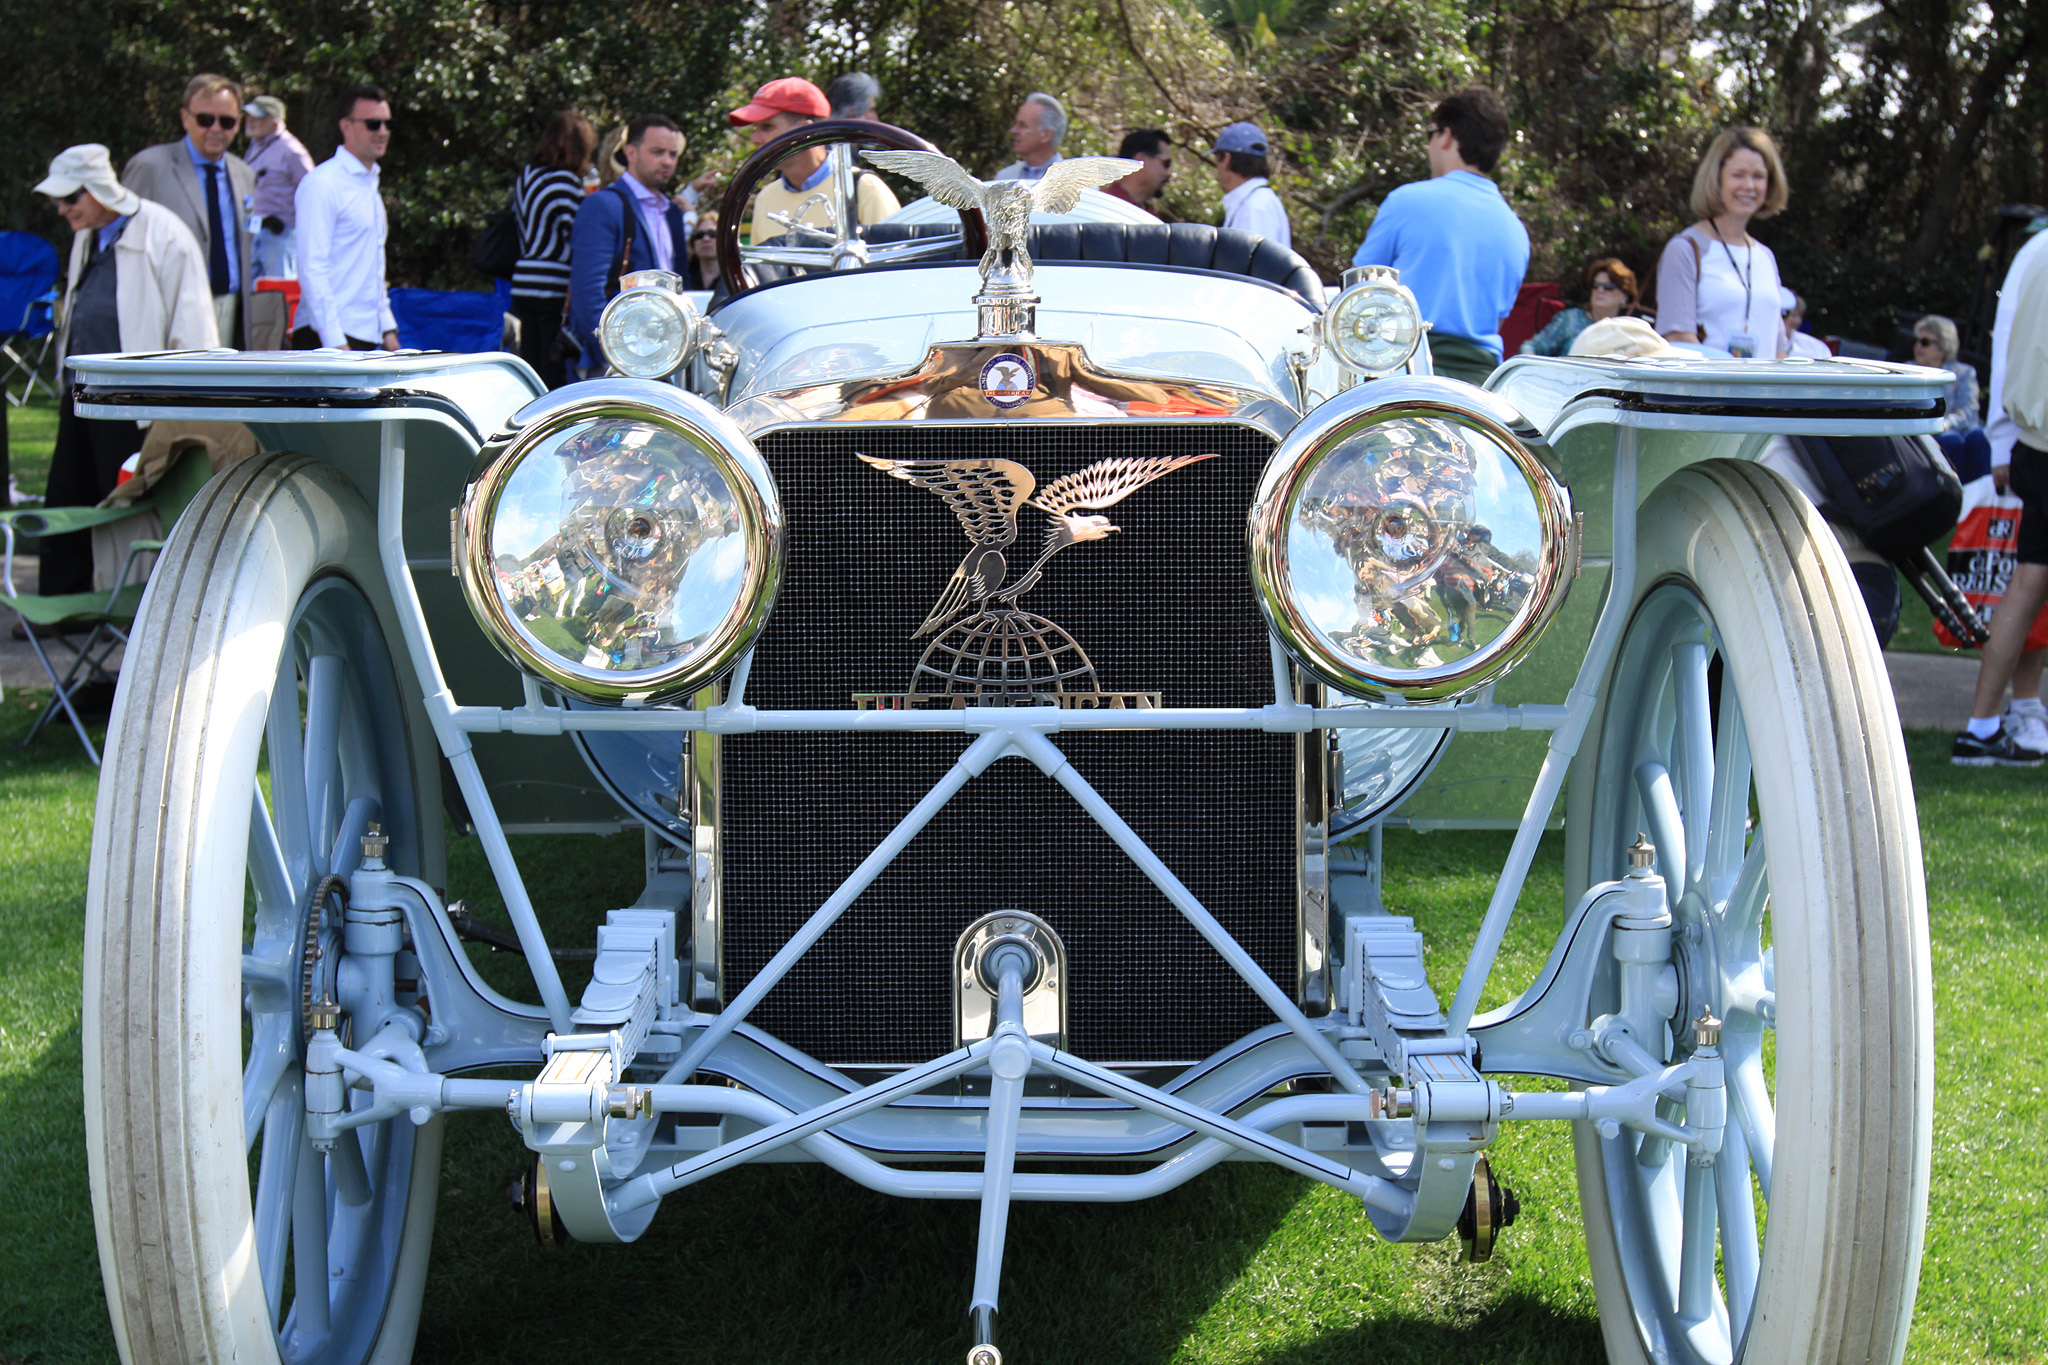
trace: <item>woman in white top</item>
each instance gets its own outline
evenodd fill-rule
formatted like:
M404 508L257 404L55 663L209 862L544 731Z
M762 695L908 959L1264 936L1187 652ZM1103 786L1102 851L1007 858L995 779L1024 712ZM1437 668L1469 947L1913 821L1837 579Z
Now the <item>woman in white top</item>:
M1657 330L1671 341L1710 345L1743 359L1777 359L1786 353L1787 345L1779 310L1780 280L1774 254L1748 234L1749 221L1778 213L1789 199L1780 153L1767 133L1755 127L1735 127L1719 133L1699 165L1691 188L1690 207L1702 219L1673 238L1663 252L1658 266Z

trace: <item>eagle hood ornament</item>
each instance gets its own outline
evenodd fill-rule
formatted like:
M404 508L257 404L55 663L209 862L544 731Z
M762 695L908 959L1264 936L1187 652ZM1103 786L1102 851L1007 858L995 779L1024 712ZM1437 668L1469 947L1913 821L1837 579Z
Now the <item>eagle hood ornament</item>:
M1039 299L1032 291L1033 263L1026 247L1033 212L1066 213L1074 208L1085 190L1113 183L1143 168L1140 162L1128 158L1081 157L1058 160L1037 180L980 181L944 154L916 151L866 151L861 154L874 165L904 175L919 184L938 202L962 211L980 211L988 229L988 246L979 264L982 286L975 299L983 338L1029 335L1034 323L1033 306Z

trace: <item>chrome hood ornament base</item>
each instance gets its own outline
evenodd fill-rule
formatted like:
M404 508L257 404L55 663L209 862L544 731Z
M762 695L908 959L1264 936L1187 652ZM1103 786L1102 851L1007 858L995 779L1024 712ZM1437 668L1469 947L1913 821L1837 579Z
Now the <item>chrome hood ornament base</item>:
M908 176L940 202L956 209L980 211L987 226L989 244L979 264L982 284L975 298L979 341L1031 336L1039 297L1032 290L1033 264L1026 245L1033 211L1063 213L1073 210L1084 190L1115 182L1142 168L1140 162L1124 158L1096 157L1067 158L1053 164L1038 181L980 181L943 154L915 151L866 151L861 154L874 165Z

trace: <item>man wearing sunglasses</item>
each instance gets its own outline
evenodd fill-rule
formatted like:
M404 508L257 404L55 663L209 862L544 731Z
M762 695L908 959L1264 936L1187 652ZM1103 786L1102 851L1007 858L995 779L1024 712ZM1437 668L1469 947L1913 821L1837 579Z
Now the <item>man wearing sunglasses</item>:
M292 340L295 349L397 350L399 337L386 286L387 213L380 194L379 163L389 148L393 124L387 93L374 85L359 85L344 91L336 106L341 146L301 181L295 196L301 293Z
M121 171L121 182L143 197L170 209L193 233L206 260L219 333L225 345L267 349L281 345L281 336L248 337L245 325L251 320L254 274L245 207L255 190L255 175L246 163L228 150L241 126L242 111L241 89L233 80L206 72L188 81L179 113L185 137L138 152Z

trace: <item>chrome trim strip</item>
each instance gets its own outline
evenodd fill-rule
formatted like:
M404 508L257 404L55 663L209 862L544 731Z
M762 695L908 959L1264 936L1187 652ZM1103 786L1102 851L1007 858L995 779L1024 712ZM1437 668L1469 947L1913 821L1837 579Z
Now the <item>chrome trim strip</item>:
M720 804L722 785L722 739L716 734L700 731L690 733L684 748L685 771L680 775L681 813L690 837L691 885L689 953L690 977L684 999L692 1010L715 1014L723 1005L723 921L722 832ZM692 704L706 711L720 703L720 686L714 683L699 692Z
M1333 732L1316 728L1296 735L1297 834L1296 841L1298 965L1296 998L1311 1019L1330 1013L1332 1006L1329 942L1329 843L1333 750ZM1320 706L1325 700L1321 683L1297 676L1296 697L1303 705Z
M1093 364L1081 344L1011 337L993 341L940 343L930 347L923 362L913 370L878 378L855 379L752 395L731 406L725 414L749 437L777 427L825 422L968 423L1068 421L1168 423L1232 421L1252 425L1278 439L1294 426L1298 413L1258 391L1213 384L1197 384L1113 372ZM1001 354L1022 351L1036 368L1033 396L1016 406L1000 406L981 392L979 380L983 365Z

